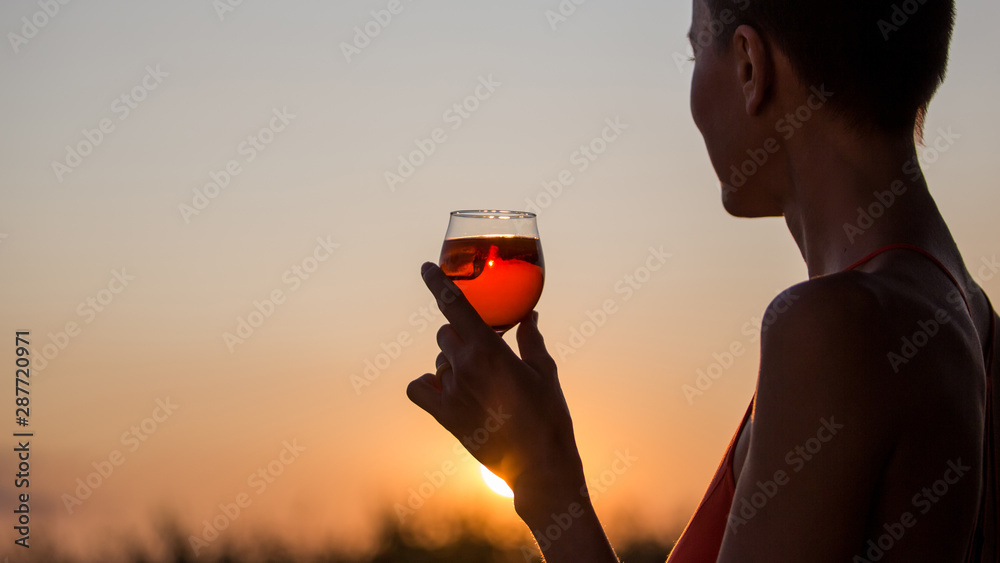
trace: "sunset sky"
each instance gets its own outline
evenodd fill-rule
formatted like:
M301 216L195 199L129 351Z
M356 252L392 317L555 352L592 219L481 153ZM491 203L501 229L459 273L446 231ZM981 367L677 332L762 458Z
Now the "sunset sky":
M546 268L539 324L556 359L589 477L601 482L595 502L615 541L637 530L669 536L682 528L705 488L753 393L758 356L755 327L771 297L807 276L804 264L782 220L737 220L723 212L717 182L687 106L692 64L686 60L690 2L591 0L558 19L558 0L497 2L184 0L169 2L70 2L48 16L39 1L2 2L0 171L0 355L13 375L15 330L31 330L32 540L92 553L149 533L166 513L194 535L242 493L250 502L219 537L236 540L261 530L304 546L334 544L363 550L375 534L375 520L453 464L455 469L409 517L428 529L450 515L476 510L501 530L518 530L511 503L486 489L475 462L453 449L457 442L404 396L407 382L434 367L436 329L443 322L419 276L420 263L437 259L451 209L536 209ZM995 164L1000 147L998 2L990 0L961 1L948 79L931 107L926 136L925 172L971 270L996 301L1000 301L1000 273L982 267L1000 253L1000 193ZM12 553L14 396L4 385L0 556ZM719 361L723 374L698 396L686 396L684 388ZM110 466L114 471L78 503L79 480ZM619 307L594 330L584 326L607 299ZM664 255L657 272L642 272L649 258ZM603 134L602 154L580 152ZM623 473L608 472L622 456L632 461Z

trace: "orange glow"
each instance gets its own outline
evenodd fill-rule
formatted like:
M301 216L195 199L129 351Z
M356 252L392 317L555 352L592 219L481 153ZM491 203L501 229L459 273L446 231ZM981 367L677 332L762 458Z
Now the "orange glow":
M484 466L481 466L480 471L484 482L493 492L503 497L509 498L513 498L514 494L506 482L501 478L497 476Z

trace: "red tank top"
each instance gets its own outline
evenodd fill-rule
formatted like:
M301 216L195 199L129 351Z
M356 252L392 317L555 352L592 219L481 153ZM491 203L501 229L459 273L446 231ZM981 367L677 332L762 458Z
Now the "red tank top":
M735 495L735 478L733 474L733 460L736 443L752 414L754 401L752 400L698 508L671 552L667 563L708 563L717 561L718 556L728 523L730 511ZM986 415L983 451L983 483L976 527L973 536L969 541L967 563L985 562L984 551L988 552L986 540L992 541L992 553L999 553L997 533L994 529L987 539L986 516L988 511L995 512L1000 504L1000 489L998 485L998 468L996 462L996 442L992 394L992 368L996 334L996 316L990 303L991 326L988 340L990 344L986 362ZM915 251L928 258L945 273L958 289L971 314L972 310L965 294L954 275L936 257L919 247L907 244L892 244L879 249L847 268L853 270L889 250L904 249Z

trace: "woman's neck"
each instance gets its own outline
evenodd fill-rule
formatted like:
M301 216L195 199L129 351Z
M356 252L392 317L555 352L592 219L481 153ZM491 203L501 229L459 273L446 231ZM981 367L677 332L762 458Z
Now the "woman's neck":
M786 223L806 262L810 278L839 272L879 247L894 243L916 244L932 251L945 252L955 247L954 243L929 191L916 159L916 151L913 141L860 139L855 133L846 133L836 136L804 135L789 149L788 158L792 189L781 201Z

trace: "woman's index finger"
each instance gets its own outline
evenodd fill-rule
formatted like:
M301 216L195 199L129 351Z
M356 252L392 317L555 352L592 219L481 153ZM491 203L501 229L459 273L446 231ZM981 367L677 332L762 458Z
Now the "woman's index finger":
M436 299L440 310L464 340L487 338L495 333L482 319L455 283L449 279L439 267L431 262L426 262L422 267L421 273L425 283Z

